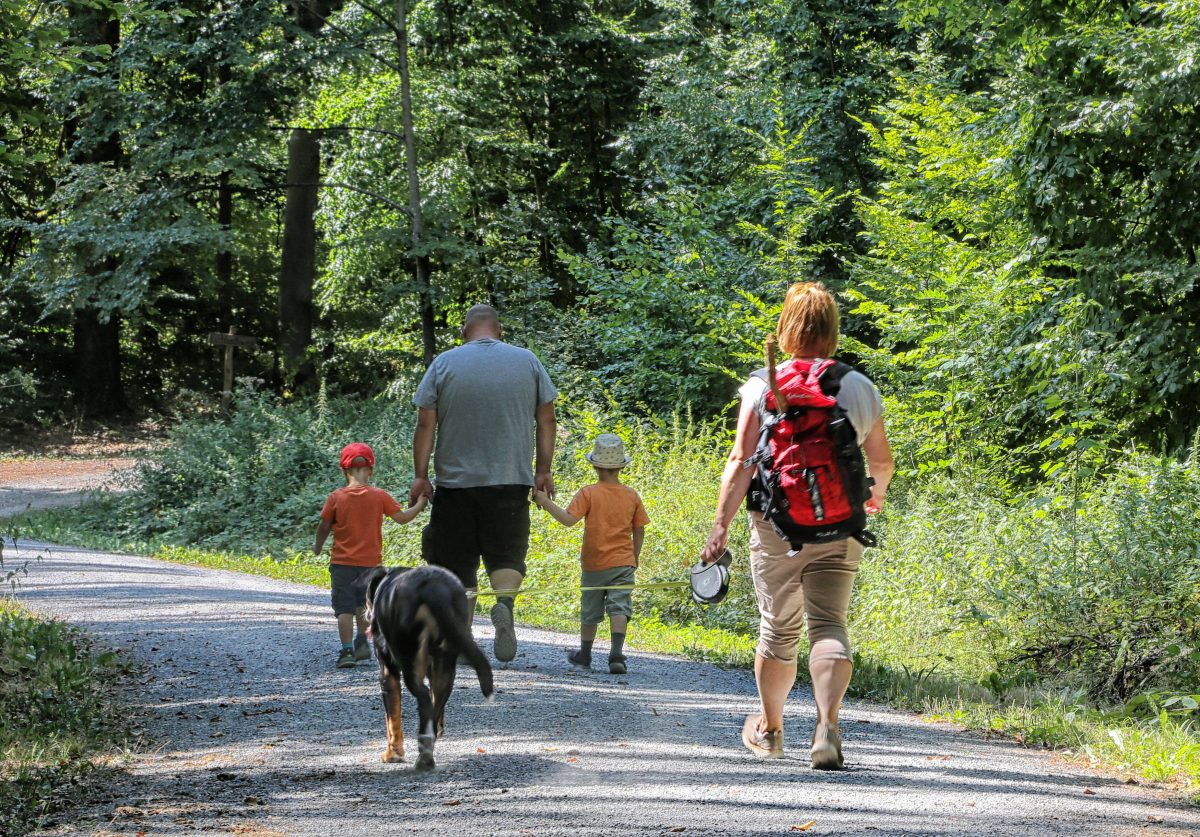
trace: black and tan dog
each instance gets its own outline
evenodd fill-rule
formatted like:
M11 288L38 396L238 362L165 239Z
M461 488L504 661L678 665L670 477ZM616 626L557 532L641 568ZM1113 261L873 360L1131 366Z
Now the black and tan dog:
M434 742L443 733L445 708L454 685L458 655L462 655L475 668L483 695L490 698L493 691L493 670L467 628L470 611L464 587L455 576L441 567L425 566L414 568L377 569L366 578L367 621L374 640L386 717L387 745L381 761L398 763L405 756L401 712L400 677L416 699L419 713L418 739L419 753L414 768L425 771L434 768Z

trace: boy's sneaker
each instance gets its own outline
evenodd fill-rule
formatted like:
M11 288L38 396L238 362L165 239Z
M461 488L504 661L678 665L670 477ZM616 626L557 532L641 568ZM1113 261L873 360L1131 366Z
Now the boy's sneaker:
M507 605L497 602L491 609L490 614L495 633L493 649L496 659L501 662L509 662L515 658L517 646L512 612Z
M358 635L355 639L353 649L355 662L364 661L370 659L371 655L371 650L366 637L362 635Z
M590 655L586 655L580 650L576 650L567 654L568 662L577 667L588 670L591 670L591 659Z
M354 648L342 648L339 653L336 664L336 668L346 668L355 667L356 664Z
M609 674L626 674L627 672L626 659L624 655L609 656Z

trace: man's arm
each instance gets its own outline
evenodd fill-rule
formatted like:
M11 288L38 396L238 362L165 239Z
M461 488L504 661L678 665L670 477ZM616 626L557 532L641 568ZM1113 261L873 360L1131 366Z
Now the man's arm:
M420 496L432 497L433 487L428 477L429 464L433 449L437 423L437 408L418 408L418 416L413 438L413 453L414 477L409 496L410 507L415 506Z
M536 425L535 489L546 493L551 500L555 495L555 488L551 472L556 441L556 421L554 409L554 402L550 401L537 407L535 415Z
M317 528L315 543L313 550L314 555L318 555L322 552L324 544L332 528L332 523L322 518Z

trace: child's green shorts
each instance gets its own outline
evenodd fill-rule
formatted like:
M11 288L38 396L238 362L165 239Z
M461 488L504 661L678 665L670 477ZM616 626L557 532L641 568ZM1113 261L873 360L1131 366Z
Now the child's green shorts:
M631 590L581 590L581 612L580 621L585 624L600 624L604 619L605 614L632 616L632 599ZM634 582L635 566L622 566L595 571L583 571L581 586L586 587L617 585L632 585Z

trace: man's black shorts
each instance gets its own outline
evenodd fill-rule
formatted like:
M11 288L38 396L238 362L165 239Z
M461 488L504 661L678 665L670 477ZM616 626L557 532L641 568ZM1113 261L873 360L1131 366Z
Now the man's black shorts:
M502 569L513 569L525 575L530 525L529 499L530 487L522 485L502 485L464 488L437 488L433 499L428 536L428 550L425 556L428 563L443 567L456 575L466 588L478 587L477 574L481 559L487 573Z

